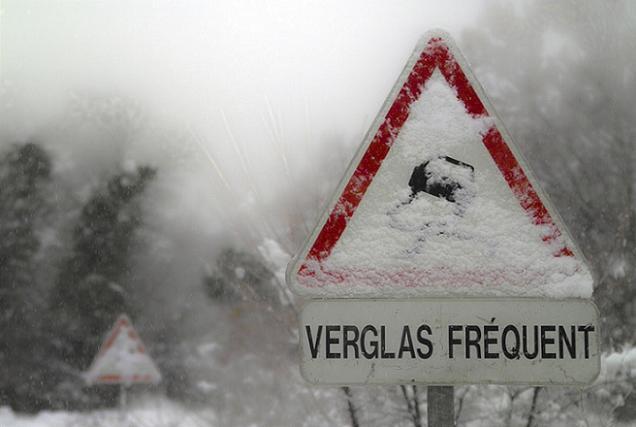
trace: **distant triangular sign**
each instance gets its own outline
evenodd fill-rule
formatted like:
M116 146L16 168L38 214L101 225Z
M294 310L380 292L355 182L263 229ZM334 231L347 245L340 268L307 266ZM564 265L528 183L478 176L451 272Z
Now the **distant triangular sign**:
M434 31L421 40L354 158L318 225L288 269L287 280L297 293L309 296L378 297L467 295L471 296L500 295L560 297L590 297L593 277L558 216L543 194L455 45L446 33Z
M84 374L84 378L89 385L98 384L121 384L128 385L140 383L157 384L161 381L161 375L154 362L148 354L143 343L128 316L122 313L102 344L99 351L89 369Z

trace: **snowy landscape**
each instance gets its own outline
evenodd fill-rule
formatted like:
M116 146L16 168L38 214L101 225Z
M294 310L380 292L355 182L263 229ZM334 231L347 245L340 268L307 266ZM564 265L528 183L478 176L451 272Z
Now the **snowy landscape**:
M378 189L399 193L403 203L370 202L369 209L380 206L385 218L351 225L363 238L347 236L334 250L334 262L371 270L364 251L381 240L382 253L399 260L402 242L433 270L450 256L457 260L471 245L459 238L451 251L430 256L421 243L440 239L412 222L434 211L452 222L459 212L472 223L456 232L482 242L477 256L461 258L462 268L506 270L505 280L523 281L529 272L540 278L502 293L478 282L479 294L592 297L601 315L601 375L587 388L478 385L455 386L455 424L467 427L636 426L636 194L636 37L636 3L621 1L473 1L321 2L278 0L270 2L2 0L0 10L0 427L427 426L426 385L324 387L308 385L299 373L298 316L305 299L291 292L285 277L287 266L311 233L421 35L432 28L444 27L455 39L520 152L567 227L580 258L539 264L543 242L520 240L526 223L516 217L504 224L464 208L489 203L470 194L471 185L487 185L467 167L451 169L467 191L456 207L408 193L409 172L377 183ZM423 90L440 101L434 112L419 103L412 111L422 120L407 128L404 139L422 122L442 135L458 121L456 140L475 138L487 123L481 119L457 119L465 112L442 81L436 78ZM418 164L426 158L442 159L432 133L423 152L393 152ZM488 241L489 234L503 229L510 240L500 248ZM509 265L501 259L512 252L521 263ZM125 372L124 387L110 372ZM449 168L449 162L432 162L429 168ZM564 271L576 271L567 283L561 279ZM392 191L394 178L405 187ZM592 275L580 266L584 258Z

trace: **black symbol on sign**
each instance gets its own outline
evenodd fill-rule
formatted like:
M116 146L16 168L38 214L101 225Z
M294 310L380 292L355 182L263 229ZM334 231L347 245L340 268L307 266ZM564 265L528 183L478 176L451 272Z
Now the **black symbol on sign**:
M411 189L411 200L420 192L424 192L432 195L436 197L443 198L451 202L457 202L457 198L458 192L474 181L474 167L468 164L447 156L440 156L440 157L427 161L415 167L413 171L408 184Z
M430 159L420 164L413 169L408 184L411 191L408 200L404 198L393 207L386 212L389 217L389 226L402 231L411 233L416 239L413 247L406 250L406 254L418 253L422 250L424 242L430 237L441 236L452 237L463 240L470 238L470 234L467 228L457 227L467 209L474 199L476 192L475 178L474 174L475 168L471 165L448 156L439 156ZM441 200L437 202L423 197L425 193Z

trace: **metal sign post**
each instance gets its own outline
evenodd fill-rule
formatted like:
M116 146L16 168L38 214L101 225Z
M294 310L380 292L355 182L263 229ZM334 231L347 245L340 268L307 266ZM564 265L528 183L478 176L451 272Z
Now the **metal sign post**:
M454 386L428 386L427 391L427 414L428 426L435 427L453 427L455 424L454 401Z
M119 397L119 403L120 421L123 422L126 420L127 404L127 386L123 383L120 384Z

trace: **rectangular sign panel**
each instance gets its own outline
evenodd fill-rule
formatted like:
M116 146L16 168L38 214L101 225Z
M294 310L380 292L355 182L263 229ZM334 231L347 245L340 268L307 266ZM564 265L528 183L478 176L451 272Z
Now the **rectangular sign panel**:
M458 384L488 383L492 384L585 385L595 380L600 370L598 311L592 302L580 299L552 300L528 298L500 298L494 299L466 298L462 299L321 300L309 302L304 308L300 319L301 371L307 381L317 384L380 384L395 383Z

